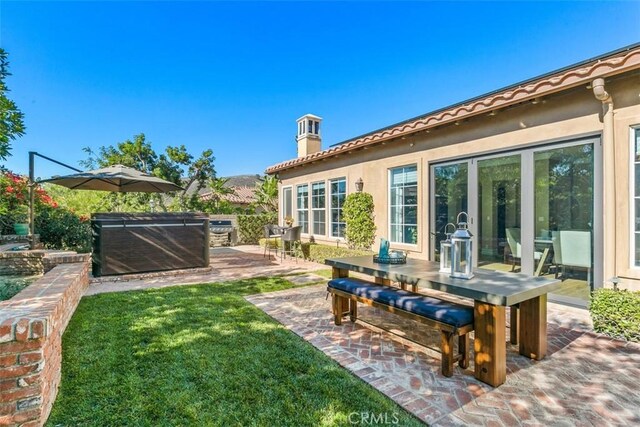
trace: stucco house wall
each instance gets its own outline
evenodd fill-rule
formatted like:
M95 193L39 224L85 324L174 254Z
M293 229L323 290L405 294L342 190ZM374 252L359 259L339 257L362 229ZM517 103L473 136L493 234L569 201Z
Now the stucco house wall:
M346 177L348 194L355 191L355 181L362 177L365 191L373 194L378 238L389 236L389 168L417 164L418 180L418 239L415 245L392 243L392 247L409 251L415 257L425 259L431 258L430 199L431 189L430 171L433 164L453 160L591 137L597 141L595 151L596 208L594 214L597 227L594 254L596 262L603 263L596 287L610 285L608 278L620 276L624 287L640 289L640 268L632 267L631 258L632 219L631 214L632 163L631 136L632 129L640 124L640 47L636 46L638 65L617 74L611 73L605 80L606 89L614 102L614 144L603 148L603 103L596 99L588 82L500 108L455 121L450 120L439 126L411 132L399 132L397 137L387 137L374 144L355 144L353 149L340 151L314 160L291 165L277 165L269 169L267 173L277 173L281 189L291 185L294 218L296 210L296 185L324 181L328 189L330 179ZM329 216L327 212L326 236L313 235L316 241L335 244L336 238L330 238ZM612 195L616 203L605 203L606 195ZM635 54L633 50L625 53L626 59ZM613 162L606 162L607 156L612 156Z

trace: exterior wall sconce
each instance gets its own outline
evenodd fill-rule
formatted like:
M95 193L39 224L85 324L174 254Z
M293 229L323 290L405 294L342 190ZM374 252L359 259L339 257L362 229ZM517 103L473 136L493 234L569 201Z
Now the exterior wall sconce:
M451 273L451 252L452 248L451 239L452 233L448 233L447 230L449 226L453 227L454 232L456 226L452 223L447 223L444 230L446 238L440 242L440 273Z
M472 257L473 250L472 243L472 235L468 229L468 213L462 212L458 214L456 222L458 227L453 234L451 239L452 253L451 273L450 277L455 278L470 279L474 276L472 270L473 266ZM460 220L461 215L463 215L467 218L464 222Z
M359 178L355 183L357 193L358 192L362 192L364 186L364 182L363 182L362 178Z

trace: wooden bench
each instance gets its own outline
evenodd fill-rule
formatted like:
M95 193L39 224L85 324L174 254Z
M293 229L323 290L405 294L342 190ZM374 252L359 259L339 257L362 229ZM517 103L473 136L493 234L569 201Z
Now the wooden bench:
M441 367L443 376L451 377L453 373L453 365L456 360L461 368L467 368L469 361L469 338L468 333L473 330L474 319L473 308L432 297L419 294L400 289L380 285L354 278L345 277L334 279L328 282L327 290L332 296L332 307L335 324L341 325L343 316L348 315L353 323L357 318L357 301L438 328L441 333L441 342L440 347L442 355ZM458 336L458 356L453 353L454 339Z

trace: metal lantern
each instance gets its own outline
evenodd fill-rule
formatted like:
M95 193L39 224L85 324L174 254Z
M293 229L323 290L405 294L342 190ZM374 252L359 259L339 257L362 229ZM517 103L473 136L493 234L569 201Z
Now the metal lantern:
M455 232L455 225L451 223L447 223L444 229L446 238L440 242L440 272L445 273L451 273L451 250L452 246L451 243L451 239L452 233L447 233L448 226L452 226Z
M468 229L468 213L462 212L457 215L457 228L453 234L451 240L451 272L450 277L457 278L469 279L473 277L472 267L473 269L472 255L473 251L472 244L472 235ZM466 221L462 222L460 218L462 214L466 217Z

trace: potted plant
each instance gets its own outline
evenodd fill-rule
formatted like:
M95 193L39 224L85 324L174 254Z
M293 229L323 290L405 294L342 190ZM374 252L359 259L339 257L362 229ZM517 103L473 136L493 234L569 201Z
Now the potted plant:
M19 205L16 209L12 214L13 220L13 225L14 231L16 235L29 235L28 209L26 205Z
M294 218L291 216L287 216L284 218L284 222L287 227L292 227L292 226L294 222Z

